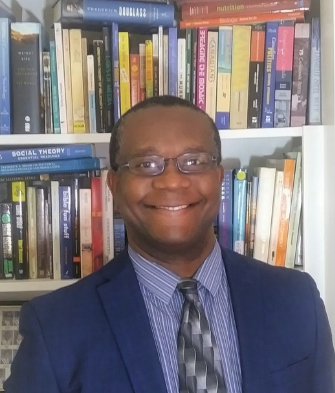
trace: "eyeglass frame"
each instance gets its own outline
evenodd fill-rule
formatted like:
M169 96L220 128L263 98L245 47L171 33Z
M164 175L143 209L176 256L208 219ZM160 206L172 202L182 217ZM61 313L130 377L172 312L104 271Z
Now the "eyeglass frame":
M208 169L196 171L185 171L180 168L180 165L178 160L180 157L184 157L188 155L201 154L205 154L210 157L211 161L216 163L218 166L219 162L219 157L206 152L196 152L198 153L190 152L182 153L175 157L169 158L165 158L159 155L151 155L135 157L131 159L127 162L123 164L115 163L113 170L117 171L123 168L128 168L129 172L136 175L136 176L151 177L157 176L165 172L166 166L167 161L175 161L175 165L179 172L185 174L196 174L203 173L209 170L214 166L209 167ZM140 174L132 172L130 167L130 163L133 159L144 158L148 158L153 157L163 159L163 164L162 171L154 174Z

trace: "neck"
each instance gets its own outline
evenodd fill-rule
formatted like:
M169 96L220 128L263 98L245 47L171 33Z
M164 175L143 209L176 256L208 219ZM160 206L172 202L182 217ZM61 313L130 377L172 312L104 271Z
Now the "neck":
M139 246L133 239L129 238L129 243L133 250L146 259L156 263L171 271L180 277L192 277L212 251L215 244L215 237L214 233L207 241L195 246L189 247L191 246L177 247L174 248L167 244L166 248L160 244L155 247L150 245L144 246L143 245Z

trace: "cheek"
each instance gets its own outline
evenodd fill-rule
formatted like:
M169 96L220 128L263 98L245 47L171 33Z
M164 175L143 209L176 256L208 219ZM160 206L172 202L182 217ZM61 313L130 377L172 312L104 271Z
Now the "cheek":
M136 206L136 204L140 202L150 190L151 186L151 182L150 179L146 179L137 177L130 176L126 176L120 181L117 193L117 198L120 210L127 209L131 209Z

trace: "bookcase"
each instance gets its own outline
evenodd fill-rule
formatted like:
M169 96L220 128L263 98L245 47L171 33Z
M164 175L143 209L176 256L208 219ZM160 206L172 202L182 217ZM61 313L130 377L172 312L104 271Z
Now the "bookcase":
M335 240L334 236L335 212L335 183L332 176L335 163L335 0L312 0L312 12L318 13L320 8L322 40L321 44L322 56L322 92L323 126L313 126L266 129L230 130L221 130L223 165L229 167L249 165L256 166L262 163L265 156L280 157L283 152L289 151L294 147L302 145L303 157L303 214L304 268L316 281L326 307L335 338ZM44 134L42 135L0 135L0 147L82 143L95 143L98 155L108 157L109 134ZM25 281L0 281L0 301L9 301L27 300L36 296L72 284L74 280L29 280ZM49 24L52 17L48 13L53 0L19 0L20 5L30 11L42 22ZM14 7L14 1L6 0L7 5Z

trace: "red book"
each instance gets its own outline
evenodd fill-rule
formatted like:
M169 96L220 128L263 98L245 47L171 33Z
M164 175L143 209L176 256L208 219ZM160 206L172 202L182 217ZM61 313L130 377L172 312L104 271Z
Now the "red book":
M92 225L92 248L93 268L93 272L99 269L103 266L103 238L102 215L102 198L101 177L93 177L91 180L91 203Z

